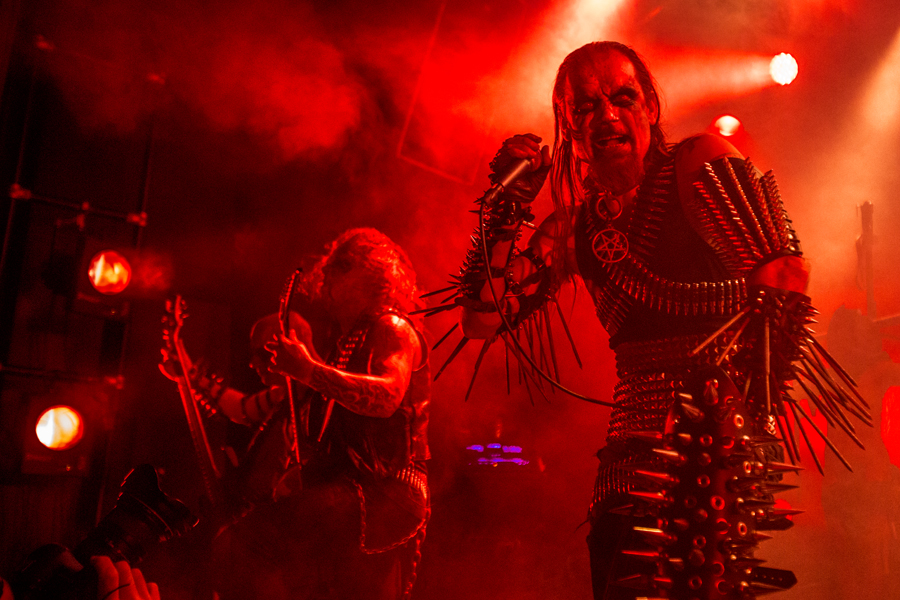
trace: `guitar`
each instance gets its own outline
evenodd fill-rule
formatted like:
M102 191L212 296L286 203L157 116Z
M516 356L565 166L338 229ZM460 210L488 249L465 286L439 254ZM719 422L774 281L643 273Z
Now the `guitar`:
M201 400L191 384L188 375L192 371L193 365L184 347L181 337L182 326L187 315L183 298L179 295L173 300L167 300L163 334L168 356L176 358L178 372L172 373L162 369L166 376L176 381L199 465L207 497L213 510L225 511L226 503L222 483L222 475L217 465L208 438L201 408Z
M282 335L287 337L290 333L290 306L293 299L302 270L297 268L286 281L279 302L278 318ZM290 430L292 437L292 452L295 466L301 465L300 438L298 424L298 408L296 404L297 391L294 381L289 377L285 377L285 381L290 414Z

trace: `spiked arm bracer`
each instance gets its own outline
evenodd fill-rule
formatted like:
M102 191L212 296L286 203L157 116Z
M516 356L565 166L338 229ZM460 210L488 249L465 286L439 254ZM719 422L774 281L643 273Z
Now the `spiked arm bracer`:
M519 369L519 380L524 382L530 396L533 388L543 395L544 383L579 399L608 406L613 404L579 394L561 385L551 322L551 308L556 314L580 367L581 363L566 321L556 299L556 286L549 267L534 247L521 250L515 244L520 241L524 224L535 230L529 203L533 199L520 189L514 188L495 193L490 190L476 202L481 221L471 236L471 244L458 275L452 276L452 286L425 294L424 297L450 292L439 305L422 311L428 316L460 307L467 313L464 318L479 319L479 314L496 316L498 305L503 311L500 324L487 335L477 336L484 339L466 396L470 394L482 360L490 346L501 339L507 352L507 386L509 390L509 354L513 357ZM465 333L435 376L436 380L470 340ZM439 339L432 349L440 345L459 327L458 322ZM490 273L495 290L489 295L488 269L485 263L486 255L490 263Z
M699 346L696 352L721 335L731 337L724 353L733 352L731 362L748 375L743 389L752 410L769 431L781 437L791 463L799 460L799 448L792 422L796 424L800 436L805 440L820 471L821 466L811 446L805 426L813 427L845 465L849 466L832 442L821 432L790 392L794 383L824 415L830 427L840 427L857 445L861 445L848 414L871 426L868 405L858 392L854 381L818 342L809 326L817 313L805 294L761 285L749 285L749 301L722 327ZM800 245L782 201L772 171L762 174L747 159L721 158L705 164L694 186L695 194L684 202L685 213L692 226L714 251L731 276L748 279L755 270L769 262L785 256L802 256Z

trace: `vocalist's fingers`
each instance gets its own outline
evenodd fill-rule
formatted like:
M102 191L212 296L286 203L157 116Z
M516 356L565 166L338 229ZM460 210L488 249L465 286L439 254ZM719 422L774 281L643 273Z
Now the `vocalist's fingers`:
M161 600L159 589L156 583L150 582L148 584L148 588L150 600Z
M524 135L516 135L504 142L508 149L516 147L525 147L535 151L539 150L541 138L533 134L528 134Z
M140 569L134 568L132 572L134 580L134 591L136 595L133 597L139 600L150 600L151 595L144 577Z
M93 556L90 561L98 576L98 598L102 600L119 600L119 590L126 586L131 584L131 579L129 576L127 580L120 583L120 579L123 579L116 565L114 565L109 557L103 556Z
M547 165L551 164L552 160L549 145L544 145L541 149L542 164Z

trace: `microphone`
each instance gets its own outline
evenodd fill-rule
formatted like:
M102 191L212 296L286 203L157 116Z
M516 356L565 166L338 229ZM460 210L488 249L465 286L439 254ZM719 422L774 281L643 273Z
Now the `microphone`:
M520 177L525 174L533 170L532 160L527 158L522 158L511 163L507 171L498 182L493 185L490 190L498 193L502 191Z

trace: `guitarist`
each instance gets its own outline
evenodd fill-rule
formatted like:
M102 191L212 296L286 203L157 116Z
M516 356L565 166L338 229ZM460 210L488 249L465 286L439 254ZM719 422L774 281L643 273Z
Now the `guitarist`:
M220 595L226 600L249 598L282 599L292 598L389 599L408 597L429 511L425 462L429 457L426 434L431 387L426 348L419 326L409 315L418 307L415 274L405 251L375 229L355 229L345 232L330 244L326 254L300 282L306 301L340 329L336 340L319 358L306 331L292 326L286 335L273 335L265 347L271 355L269 369L309 388L296 412L303 416L297 424L302 444L314 449L301 471L302 488L275 502L259 504L219 536L216 550ZM243 413L248 421L255 406L247 405Z

